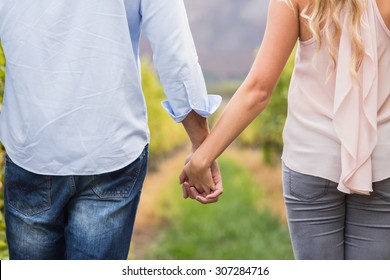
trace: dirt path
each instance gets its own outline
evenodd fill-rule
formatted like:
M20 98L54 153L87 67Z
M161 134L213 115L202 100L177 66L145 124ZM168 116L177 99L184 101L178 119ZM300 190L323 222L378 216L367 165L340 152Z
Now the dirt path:
M157 235L161 227L163 222L156 206L158 200L164 187L169 185L175 177L178 177L178 173L181 169L189 149L184 149L161 163L159 169L155 172L148 174L144 184L141 202L139 207L132 240L132 244L129 259L144 259L144 250ZM281 179L281 173L279 168L275 168L264 166L259 151L248 149L239 149L232 147L225 152L226 156L232 157L242 166L250 170L258 184L264 187L266 199L266 206L285 223L285 211L282 194ZM178 191L181 191L178 183Z

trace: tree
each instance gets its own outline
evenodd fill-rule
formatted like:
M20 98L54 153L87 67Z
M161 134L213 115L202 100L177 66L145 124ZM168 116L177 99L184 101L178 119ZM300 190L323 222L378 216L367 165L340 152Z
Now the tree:
M5 60L3 54L3 52L0 44L0 103L2 100L3 93L4 87L5 69Z

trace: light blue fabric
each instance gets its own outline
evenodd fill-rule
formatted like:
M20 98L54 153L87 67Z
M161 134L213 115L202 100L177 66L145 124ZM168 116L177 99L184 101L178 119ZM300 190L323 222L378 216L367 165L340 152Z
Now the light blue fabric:
M175 121L181 122L192 109L206 118L217 109L221 100L219 96L208 95L189 27L183 0L0 0L0 36L7 62L5 93L0 121L0 136L10 158L19 166L34 173L50 175L92 175L118 170L135 160L149 141L146 108L141 86L138 51L141 31L149 39L154 53L153 60L156 66L168 100L162 104Z

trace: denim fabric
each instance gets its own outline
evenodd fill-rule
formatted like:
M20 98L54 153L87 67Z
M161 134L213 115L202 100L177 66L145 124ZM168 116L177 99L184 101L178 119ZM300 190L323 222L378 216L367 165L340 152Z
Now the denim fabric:
M347 195L337 190L337 183L318 177L303 174L293 171L283 164L283 186L289 227L294 254L296 259L319 259L323 260L358 259L390 259L390 178L373 184L374 193L369 196L353 194Z
M147 168L148 148L146 147L138 159L126 167L116 171L99 175L85 176L48 176L35 174L23 169L12 162L10 158L6 157L5 178L5 211L7 240L9 245L10 259L127 259L135 217Z

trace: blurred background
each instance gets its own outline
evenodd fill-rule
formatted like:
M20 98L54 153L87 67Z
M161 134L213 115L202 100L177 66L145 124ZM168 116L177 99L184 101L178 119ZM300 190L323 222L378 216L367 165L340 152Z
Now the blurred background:
M284 209L280 165L280 158L282 147L281 135L287 111L287 92L293 66L293 55L289 60L267 108L241 135L219 160L224 182L224 193L217 204L209 205L202 205L197 202L183 199L178 177L189 150L189 141L182 126L174 123L161 107L161 101L165 99L163 90L151 61L151 50L146 40L141 43L143 88L148 107L151 134L149 170L141 200L128 259L197 259L201 260L224 259L265 259L280 260L293 258ZM262 40L266 22L268 0L184 0L200 61L210 93L223 95L223 103L219 111L210 118L210 125L213 125L224 107L246 76ZM0 192L0 259L8 259L4 218L3 187L1 183ZM2 97L4 83L4 68L5 62L0 48L0 92ZM4 150L1 149L0 161L1 182L3 178Z

